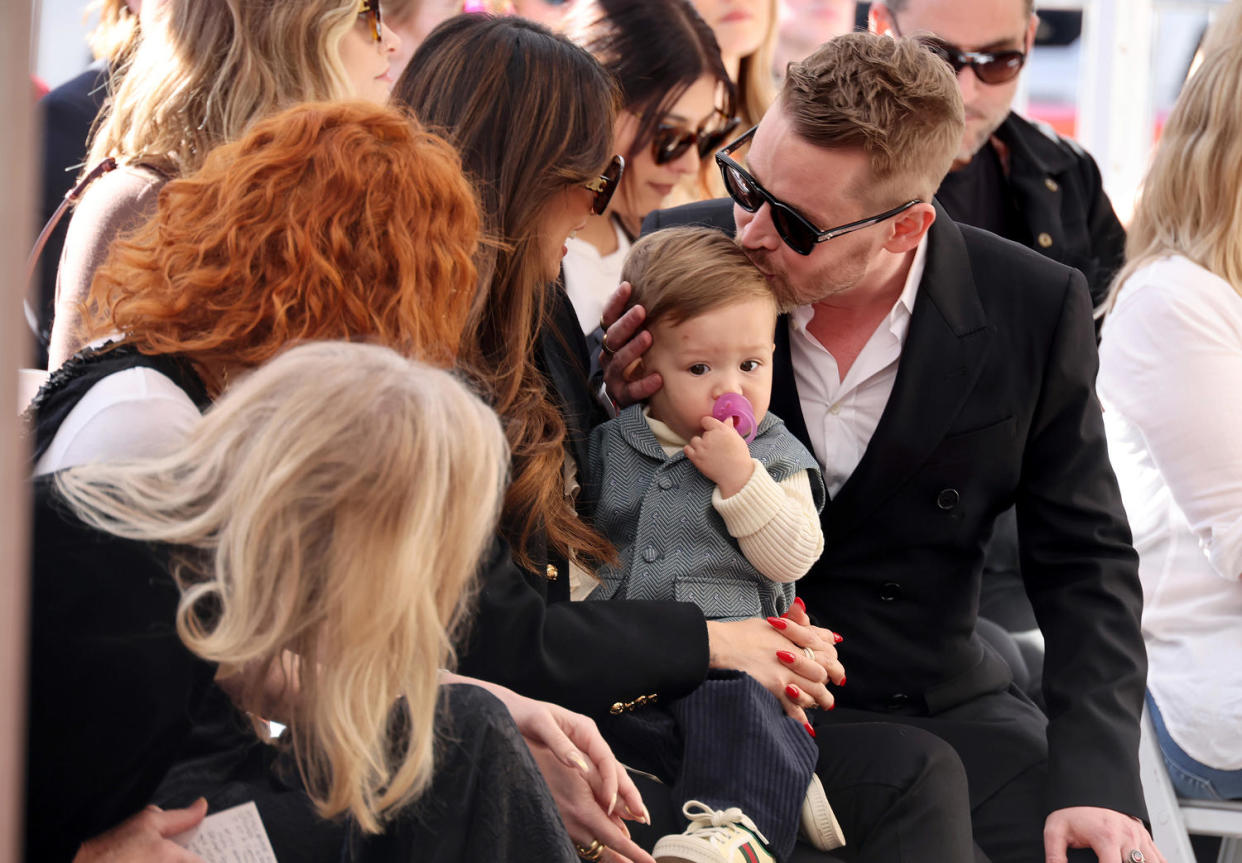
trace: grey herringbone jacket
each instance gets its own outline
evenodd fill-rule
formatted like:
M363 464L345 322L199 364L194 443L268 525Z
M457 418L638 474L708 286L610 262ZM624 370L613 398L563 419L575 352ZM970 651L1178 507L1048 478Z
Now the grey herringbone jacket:
M595 516L596 527L614 542L622 558L618 567L603 566L596 574L603 584L589 598L694 601L708 619L732 619L778 615L787 609L794 596L794 585L770 582L748 562L710 502L715 487L683 453L666 456L644 416L642 404L624 410L619 417L597 427L591 437L588 471L600 494ZM826 493L815 457L786 429L782 421L769 412L759 426L758 435L750 445L750 452L778 483L800 471L807 470L817 509L822 509Z

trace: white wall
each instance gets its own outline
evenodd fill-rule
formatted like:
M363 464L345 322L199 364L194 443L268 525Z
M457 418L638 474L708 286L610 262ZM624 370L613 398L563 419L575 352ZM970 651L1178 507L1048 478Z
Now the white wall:
M83 19L87 0L35 0L36 10L35 54L33 71L51 87L55 87L78 74L93 59L85 40L91 26ZM19 2L25 7L31 0L3 0L7 3Z

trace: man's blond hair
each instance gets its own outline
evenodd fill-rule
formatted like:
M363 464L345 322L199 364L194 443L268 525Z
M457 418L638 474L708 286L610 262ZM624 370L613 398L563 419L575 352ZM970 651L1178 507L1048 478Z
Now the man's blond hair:
M850 190L880 205L895 205L913 196L929 202L949 168L960 145L965 123L962 97L950 66L916 41L859 32L835 37L801 62L791 64L779 99L797 134L810 143L826 149L861 149L870 160L872 189Z
M714 228L688 226L661 230L641 238L630 251L623 266L621 277L632 285L631 304L642 304L646 312L646 325L651 326L661 319L676 325L722 306L751 299L768 299L776 309L776 300L763 275L750 261L744 251L730 238Z

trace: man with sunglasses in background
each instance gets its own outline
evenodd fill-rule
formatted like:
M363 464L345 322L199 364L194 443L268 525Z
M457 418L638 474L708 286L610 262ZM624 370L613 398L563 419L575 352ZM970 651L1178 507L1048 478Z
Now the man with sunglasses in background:
M966 130L952 168L935 195L953 220L983 228L1081 271L1086 277L1094 305L1100 306L1124 257L1125 233L1104 190L1097 164L1077 143L1059 136L1050 127L1027 120L1011 110L1020 75L1033 44L1038 23L1031 0L882 0L871 5L870 22L873 32L917 38L945 58L956 71L966 110ZM1011 508L1000 516L986 554L980 616L997 624L1017 639L1008 655L1025 690L1039 703L1043 646L1033 611L1022 590L1015 514Z
M1033 45L1038 24L1033 0L881 0L870 5L870 28L876 33L917 38L947 59L956 71L966 110L966 130L952 168L935 195L953 220L983 228L1080 270L1086 276L1094 304L1099 305L1106 296L1110 281L1124 260L1125 233L1104 190L1096 162L1075 142L1060 136L1049 127L1028 120L1010 110L1022 70Z
M1093 383L1097 364L1090 295L1081 273L980 230L954 223L931 197L949 169L965 131L962 98L949 67L916 42L856 32L833 40L790 69L779 98L762 120L715 156L730 198L653 213L645 230L697 222L733 233L790 311L777 326L771 409L817 455L831 499L823 510L824 554L797 588L813 623L837 630L849 685L834 688L837 708L811 719L822 752L818 771L847 836L861 798L868 764L882 765L888 753L834 745L834 731L858 722L930 732L951 745L969 777L969 803L960 816L973 831L976 861L1030 863L1163 861L1140 820L1145 814L1136 754L1146 669L1136 556L1108 456ZM1013 685L1009 667L975 632L983 549L997 514L1016 502L1027 586L1047 642L1047 717ZM657 375L631 380L624 375L650 343L640 306L624 312L624 287L606 307L605 376L611 395L624 403L647 397L662 385ZM921 847L900 859L970 860L937 847ZM809 620L794 611L782 631Z

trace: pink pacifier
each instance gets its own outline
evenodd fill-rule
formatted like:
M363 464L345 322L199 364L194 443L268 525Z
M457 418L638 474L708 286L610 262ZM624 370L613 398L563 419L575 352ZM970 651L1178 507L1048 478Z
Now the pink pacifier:
M725 393L716 400L713 407L712 416L722 423L732 418L734 429L749 443L753 441L757 432L757 425L755 421L753 409L749 401L742 394L732 393Z

